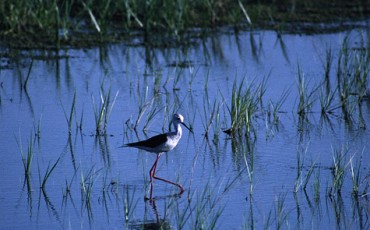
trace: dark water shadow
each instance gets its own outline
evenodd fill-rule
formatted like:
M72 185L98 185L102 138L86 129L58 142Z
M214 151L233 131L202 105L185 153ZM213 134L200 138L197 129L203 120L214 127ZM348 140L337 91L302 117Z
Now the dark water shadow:
M25 192L27 192L27 206L29 214L29 217L32 218L33 214L33 202L32 191L33 193L31 182L31 178L29 175L25 175L22 189L20 193L19 199L17 201L16 207L19 208L17 207L21 206L22 200L23 197Z
M40 213L42 213L41 209L40 211L41 205L41 203L42 197L45 202L46 207L49 213L50 213L54 216L56 220L60 225L63 228L64 225L59 213L57 209L50 199L45 189L40 189L39 194L38 210L37 217L38 221L40 218L43 219L43 217L40 217Z
M97 147L98 148L104 163L105 167L110 168L111 166L111 159L110 152L108 135L97 135L99 136L95 136L95 147Z

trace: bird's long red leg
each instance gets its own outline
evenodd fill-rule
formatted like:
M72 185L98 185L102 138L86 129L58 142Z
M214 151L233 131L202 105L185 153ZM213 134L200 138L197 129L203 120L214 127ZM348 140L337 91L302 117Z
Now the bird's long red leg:
M156 160L153 165L151 169L150 170L149 175L150 173L150 200L152 199L153 187L153 178L155 178L155 173L158 161L160 157L160 154L157 154L157 156Z
M182 185L178 184L168 180L158 177L155 175L157 164L159 160L160 156L160 154L157 154L157 156L156 160L153 165L149 173L150 175L150 200L152 200L153 188L153 179L161 180L162 181L176 186L180 188L180 192L179 195L180 195L185 191Z
M159 180L163 181L167 183L169 183L176 186L180 188L181 192L178 194L180 195L185 191L183 187L181 186L183 185L178 184L168 180L158 177L154 175L153 178Z
M152 178L163 181L164 182L169 183L176 186L180 188L181 192L178 194L180 195L185 191L183 187L181 186L183 185L178 184L173 182L156 176L155 173L157 165L160 155L159 153L157 156L157 158L150 172L151 174L151 181L152 179ZM154 171L153 169L154 167Z

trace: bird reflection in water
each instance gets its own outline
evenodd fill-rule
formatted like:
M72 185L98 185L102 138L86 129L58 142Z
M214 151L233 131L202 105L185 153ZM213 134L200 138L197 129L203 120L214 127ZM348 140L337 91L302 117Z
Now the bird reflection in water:
M166 217L162 218L159 214L158 209L156 203L157 200L174 199L179 199L181 194L177 194L175 195L166 196L160 197L156 197L152 199L148 200L145 199L146 206L145 210L145 214L148 210L148 206L153 213L155 217L155 219L150 220L146 220L140 221L133 223L130 225L130 229L134 229L155 230L159 229L163 230L167 230L172 228L169 222L166 218Z

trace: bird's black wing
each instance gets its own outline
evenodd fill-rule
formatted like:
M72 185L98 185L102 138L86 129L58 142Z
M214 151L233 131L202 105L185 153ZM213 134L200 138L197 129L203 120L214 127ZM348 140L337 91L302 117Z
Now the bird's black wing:
M167 141L167 134L161 134L152 137L146 140L137 142L130 143L126 144L126 146L133 147L146 147L153 148L157 146L162 144Z

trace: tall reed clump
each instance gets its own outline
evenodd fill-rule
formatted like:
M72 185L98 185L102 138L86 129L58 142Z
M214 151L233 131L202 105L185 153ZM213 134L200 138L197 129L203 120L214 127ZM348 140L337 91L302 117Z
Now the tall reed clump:
M231 129L224 131L232 135L236 134L250 136L251 134L255 134L254 120L257 116L257 113L262 106L262 102L263 96L266 90L266 85L267 81L265 77L262 82L256 85L254 82L246 86L243 79L242 82L238 83L234 81L232 90L231 107L228 107L231 123Z
M357 110L361 116L362 115L361 111L362 102L364 99L369 97L368 81L370 70L370 35L359 34L360 40L358 43L358 47L351 47L351 40L349 35L346 36L343 42L342 47L339 53L336 76L337 78L337 86L344 119L349 122L353 120L353 115Z

